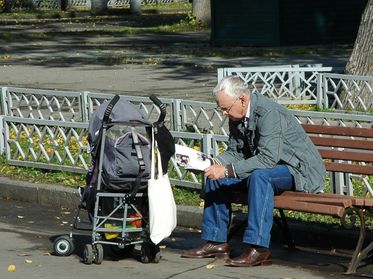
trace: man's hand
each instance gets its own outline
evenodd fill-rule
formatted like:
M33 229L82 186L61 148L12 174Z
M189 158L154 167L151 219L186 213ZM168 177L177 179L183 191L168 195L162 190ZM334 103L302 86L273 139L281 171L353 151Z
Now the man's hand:
M205 169L205 176L212 180L216 180L221 179L225 177L225 167L220 165L213 165Z

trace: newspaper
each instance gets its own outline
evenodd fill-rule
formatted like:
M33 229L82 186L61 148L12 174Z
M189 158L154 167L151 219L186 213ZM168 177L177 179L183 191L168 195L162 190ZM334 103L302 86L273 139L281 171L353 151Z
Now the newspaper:
M179 166L183 167L188 170L196 170L203 171L208 167L212 164L211 163L207 156L203 153L192 148L191 148L177 144L175 144L175 158L176 162Z

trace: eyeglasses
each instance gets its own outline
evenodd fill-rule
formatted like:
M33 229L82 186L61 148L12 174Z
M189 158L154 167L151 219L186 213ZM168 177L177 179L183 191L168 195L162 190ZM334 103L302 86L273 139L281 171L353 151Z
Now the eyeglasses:
M240 97L241 96L238 96L231 105L227 108L222 108L218 106L216 109L220 111L224 114L229 114L230 111L234 105Z

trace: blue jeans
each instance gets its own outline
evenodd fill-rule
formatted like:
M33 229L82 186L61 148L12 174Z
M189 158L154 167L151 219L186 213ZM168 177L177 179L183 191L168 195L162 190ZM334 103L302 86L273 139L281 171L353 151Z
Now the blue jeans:
M270 241L270 233L273 222L274 196L286 190L292 189L293 183L293 178L286 165L278 165L271 169L256 169L247 179L241 180L237 178L226 178L218 180L213 180L207 179L205 187L205 205L202 223L202 239L210 241L222 242L226 242L231 215L231 198L230 193L233 188L238 189L247 187L248 199L248 225L244 233L243 242L268 248Z

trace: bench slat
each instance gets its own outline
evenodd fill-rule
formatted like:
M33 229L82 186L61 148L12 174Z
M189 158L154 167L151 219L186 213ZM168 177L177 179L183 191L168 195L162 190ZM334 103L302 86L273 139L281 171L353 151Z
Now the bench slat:
M362 207L373 207L373 198L358 197L352 196L341 195L330 193L323 193L319 195L321 195L324 197L329 197L334 199L345 198L347 197L351 199L353 206ZM289 192L291 191L286 191Z
M344 207L342 208L347 208L353 206L353 203L351 199L333 199L329 197L323 197L325 198L319 197L299 197L293 196L295 197L289 196L280 196L281 198L285 198L289 200L295 201L306 202L316 204L330 205Z
M369 165L357 165L345 163L327 162L325 162L325 166L328 171L337 172L341 172L357 174L369 175L373 175L373 166Z
M321 154L322 158L327 159L347 160L363 162L373 162L373 153L354 152L341 150L328 150L318 149L319 153Z
M352 127L331 126L321 125L303 124L302 126L307 133L324 134L332 135L349 136L365 137L369 138L373 138L373 129L370 128Z
M312 213L327 215L338 217L342 217L344 213L345 209L344 207L332 205L318 204L317 205L312 203L292 200L293 199L288 199L284 197L281 198L281 196L276 196L275 199L275 208L280 208L282 209L298 211Z
M279 197L285 198L293 201L294 200L306 202L315 203L325 204L325 205L329 204L346 208L351 206L364 207L373 207L373 198L357 197L331 193L309 193L294 191L285 191L279 196L275 196L275 200L279 200ZM247 193L239 192L233 192L233 197L232 202L242 204L247 204Z
M360 149L369 150L373 150L373 141L362 140L356 139L346 139L338 138L326 137L310 136L311 139L313 143L317 146L336 147L347 148Z

